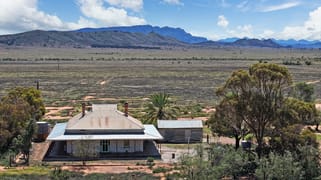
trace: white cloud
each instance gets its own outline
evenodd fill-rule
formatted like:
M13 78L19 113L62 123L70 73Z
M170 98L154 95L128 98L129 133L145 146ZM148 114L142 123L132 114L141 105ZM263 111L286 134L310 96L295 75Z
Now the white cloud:
M9 1L0 1L0 27L2 34L13 33L30 30L38 29L42 29L46 30L51 29L62 30L66 30L78 28L86 26L94 26L95 24L89 21L82 17L76 22L64 22L57 16L48 14L42 11L37 8L37 0L11 0Z
M224 15L220 15L219 17L218 15L218 20L217 25L221 27L225 28L229 25L229 21L226 19Z
M114 6L119 6L119 7L133 10L137 12L141 10L143 6L143 0L104 0L107 2L111 5Z
M209 40L215 40L215 41L220 39L222 37L216 33L215 33L211 31L212 32L207 31L201 32L191 31L187 31L194 36L205 37Z
M143 0L81 0L77 0L78 4L83 15L79 17L78 21L72 22L66 22L59 18L58 16L47 13L38 9L38 0L12 0L8 1L0 0L0 34L4 34L15 33L37 29L46 30L71 30L86 27L111 26L120 25L118 26L145 24L145 19L129 15L125 9L113 7L114 6L127 8L137 11L143 6ZM105 1L113 5L107 8L103 5Z
M295 7L301 4L300 2L288 2L286 3L273 6L269 6L262 8L262 10L260 11L265 12L269 12L281 10L288 9L294 7Z
M104 2L101 0L78 0L79 5L81 11L86 17L94 19L99 21L101 25L108 26L120 26L135 25L146 24L146 21L142 18L137 17L128 15L126 10L118 8L112 7L107 7L107 9L104 5Z
M246 1L243 1L236 6L237 8L244 12L248 11L249 9L250 11L250 4L248 0L244 0Z
M230 7L231 5L230 4L225 1L227 0L221 0L220 5L224 8Z
M321 16L321 5L320 7L313 11L309 13L309 18L306 20L302 26L286 26L281 33L280 32L277 38L288 39L292 38L295 39L302 39L317 40L321 40L321 20L320 22Z
M163 0L163 2L174 5L183 5L183 3L179 0Z
M275 32L271 30L267 29L268 30L264 30L262 34L259 35L259 38L265 38L263 39L273 38L273 37L275 34Z
M252 34L252 25L248 24L249 25L238 26L237 29L246 34Z
M236 37L241 38L248 37L250 38L254 37L253 32L253 28L251 24L247 24L249 25L237 26L236 30L228 30L227 33L228 33L230 37Z

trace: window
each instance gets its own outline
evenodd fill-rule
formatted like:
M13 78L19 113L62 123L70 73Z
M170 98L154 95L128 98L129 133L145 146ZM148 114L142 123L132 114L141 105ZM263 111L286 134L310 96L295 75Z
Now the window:
M129 140L124 140L124 144L123 148L129 148L130 144Z
M110 141L108 140L101 140L100 143L100 151L103 152L109 152Z

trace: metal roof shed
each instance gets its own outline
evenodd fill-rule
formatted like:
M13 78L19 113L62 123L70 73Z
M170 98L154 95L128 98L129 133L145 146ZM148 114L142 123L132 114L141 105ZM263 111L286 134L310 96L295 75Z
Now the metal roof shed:
M167 142L178 143L185 143L202 142L203 136L203 124L201 120L158 120L157 123L160 134L164 137L163 141Z

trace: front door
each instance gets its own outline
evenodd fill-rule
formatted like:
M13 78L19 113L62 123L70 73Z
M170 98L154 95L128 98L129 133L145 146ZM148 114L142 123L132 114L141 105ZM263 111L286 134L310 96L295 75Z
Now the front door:
M110 145L110 141L108 140L101 140L100 143L100 152L103 153L109 152Z

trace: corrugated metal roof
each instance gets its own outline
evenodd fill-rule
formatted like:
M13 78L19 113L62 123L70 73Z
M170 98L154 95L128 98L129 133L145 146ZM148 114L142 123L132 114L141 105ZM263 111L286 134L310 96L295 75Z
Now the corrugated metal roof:
M158 127L159 128L203 128L202 120L159 120L157 121Z
M143 125L145 129L143 134L120 134L92 135L66 135L64 134L67 124L68 123L57 123L47 138L47 140L54 141L75 140L159 140L163 139L163 138L155 127L154 125Z
M50 139L51 139L64 135L67 124L68 123L57 123L52 130L49 135L48 134L47 140Z
M86 112L84 117L83 115L82 117L82 113L79 114L70 119L68 122L66 129L75 130L87 130L85 129L92 130L115 130L119 129L124 130L124 129L133 130L143 130L144 128L143 124L138 120L130 116L125 117L124 113L117 110L117 105L115 104L102 104L98 105L93 103L92 107L92 111Z

